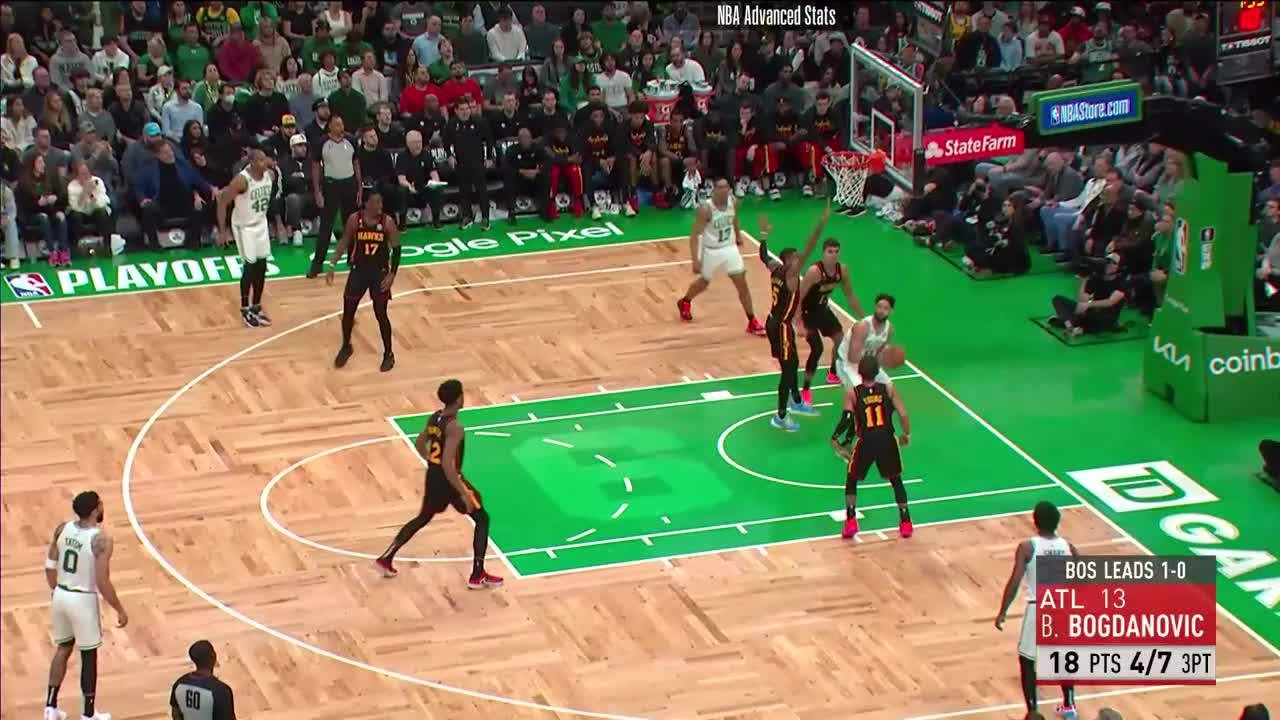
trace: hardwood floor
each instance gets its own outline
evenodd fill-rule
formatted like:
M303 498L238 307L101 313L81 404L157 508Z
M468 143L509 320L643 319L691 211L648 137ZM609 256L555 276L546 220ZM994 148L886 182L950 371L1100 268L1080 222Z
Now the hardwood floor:
M570 718L578 715L499 703L484 695L626 717L752 719L904 718L1016 704L972 717L1019 717L1015 625L1000 635L990 624L1015 543L1028 533L1026 517L1009 517L923 529L910 541L869 541L853 547L836 539L748 550L521 581L488 593L465 590L466 561L402 565L401 578L384 582L365 561L304 547L272 531L259 512L260 492L268 479L297 460L330 448L389 434L386 416L432 409L436 385L447 376L463 380L471 405L668 382L709 372L721 377L773 369L764 340L748 336L731 286L718 281L698 303L693 325L675 323L673 301L691 278L682 241L405 269L392 306L398 367L382 375L376 323L367 308L358 317L355 357L342 372L331 368L338 341L338 288L307 280L272 282L266 297L276 325L268 331L242 328L230 286L39 304L39 330L19 306L3 306L0 351L3 369L0 610L4 718L38 717L50 653L43 554L54 524L68 518L71 495L91 487L105 496L106 526L118 543L112 573L132 619L127 629L109 630L100 661L99 705L121 720L168 718L167 694L196 638L213 641L242 718L340 719L407 718ZM421 467L403 443L378 443L328 455L295 471L270 497L277 518L303 536L352 551L376 553L418 505ZM1272 676L1205 687L1133 692L1080 703L1089 719L1105 703L1133 718L1234 718L1243 704L1280 696L1280 680ZM1275 670L1275 659L1231 623L1218 622L1220 678ZM470 525L450 514L413 539L406 555L466 558L470 551ZM1064 533L1091 552L1130 552L1094 514L1077 508L1064 514ZM248 624L198 596L161 567L130 528L120 479L130 457L130 501L153 550L194 586L253 622ZM765 310L767 279L759 263L747 263L758 311ZM60 693L64 710L79 708L77 659ZM469 696L431 686L428 680L468 690ZM153 422L152 413L185 388ZM494 521L537 523L530 517Z

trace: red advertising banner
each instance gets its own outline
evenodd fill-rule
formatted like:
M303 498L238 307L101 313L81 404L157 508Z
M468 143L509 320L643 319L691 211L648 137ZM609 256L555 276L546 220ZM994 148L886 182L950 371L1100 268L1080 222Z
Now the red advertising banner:
M1020 154L1024 149L1023 132L996 125L979 128L959 128L925 134L922 139L925 149L926 166L933 166Z

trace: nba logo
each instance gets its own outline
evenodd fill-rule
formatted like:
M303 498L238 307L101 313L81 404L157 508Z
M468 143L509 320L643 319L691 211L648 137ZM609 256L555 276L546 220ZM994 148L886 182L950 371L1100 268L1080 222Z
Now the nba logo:
M1181 275L1186 272L1189 237L1189 225L1183 218L1176 218L1171 263L1173 272Z
M1201 231L1200 238L1200 266L1201 270L1209 270L1212 266L1213 244L1214 243L1215 231L1213 227L1206 227Z
M40 273L35 272L12 274L5 276L5 280L14 296L19 299L42 298L52 297L54 293L50 286Z
M1060 107L1055 105L1050 108L1050 124L1055 125L1059 124L1060 120Z

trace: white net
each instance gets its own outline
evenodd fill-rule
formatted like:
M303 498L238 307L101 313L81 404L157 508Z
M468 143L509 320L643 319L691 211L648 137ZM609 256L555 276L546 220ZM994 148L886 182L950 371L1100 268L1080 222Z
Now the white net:
M869 170L865 162L860 162L851 154L832 154L823 158L823 165L834 181L836 190L833 198L834 204L843 209L862 207L864 203L864 192Z

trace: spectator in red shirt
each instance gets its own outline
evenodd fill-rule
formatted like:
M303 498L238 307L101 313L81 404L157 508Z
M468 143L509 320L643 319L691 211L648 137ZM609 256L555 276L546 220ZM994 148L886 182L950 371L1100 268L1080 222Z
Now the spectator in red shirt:
M231 84L247 83L252 76L255 68L260 62L260 52L246 37L243 27L237 24L232 26L228 38L222 43L217 52L218 66L224 81Z
M1078 47L1092 38L1092 29L1086 21L1086 11L1080 6L1074 6L1071 10L1068 22L1058 31L1064 43L1066 56L1070 57Z
M442 99L442 105L452 107L457 99L468 94L476 104L483 104L483 97L481 88L477 81L468 77L466 64L460 60L455 60L451 65L452 77L443 84L441 89L444 95Z
M418 116L424 112L427 95L436 95L444 105L444 96L440 87L429 82L429 71L426 66L420 65L415 68L413 84L407 87L401 92L398 104L399 110L402 114Z

